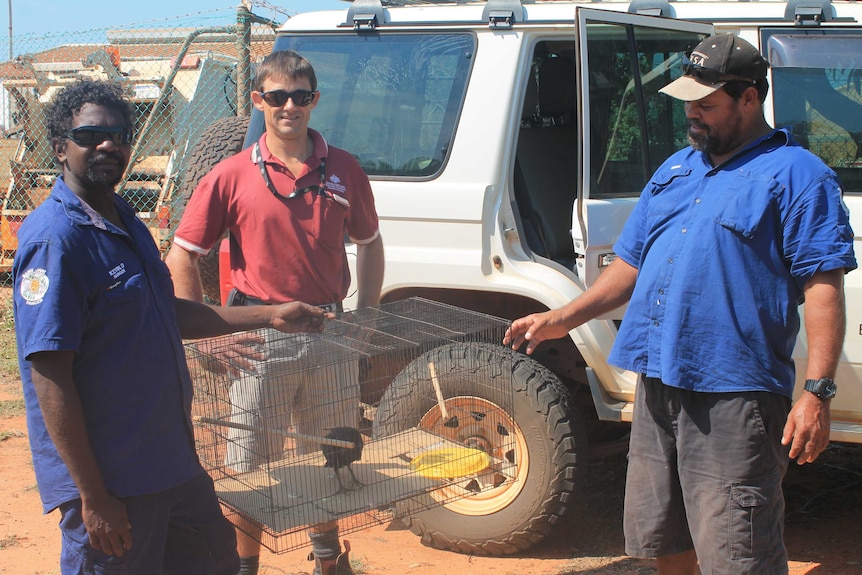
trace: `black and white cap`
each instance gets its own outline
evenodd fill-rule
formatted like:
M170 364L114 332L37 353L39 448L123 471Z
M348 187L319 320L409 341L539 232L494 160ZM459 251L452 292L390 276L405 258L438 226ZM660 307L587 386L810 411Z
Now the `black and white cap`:
M766 76L769 65L756 48L743 39L733 34L722 34L709 37L698 44L690 54L684 55L683 75L659 91L683 101L694 101L704 98L722 87L729 81L740 80L755 83Z

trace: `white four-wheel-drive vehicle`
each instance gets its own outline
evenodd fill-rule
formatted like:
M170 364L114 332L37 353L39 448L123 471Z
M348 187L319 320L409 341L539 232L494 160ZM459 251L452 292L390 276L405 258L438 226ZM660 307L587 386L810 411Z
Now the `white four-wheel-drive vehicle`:
M580 3L491 0L484 2L388 2L357 0L340 11L302 13L280 28L274 50L296 49L315 66L322 96L311 123L331 144L352 151L372 180L386 253L383 301L419 296L511 319L564 304L582 293L614 258L612 246L651 173L671 153L687 144L683 104L657 91L680 73L682 54L712 32L735 32L760 48L771 64L768 121L786 127L841 175L856 234L862 225L862 4L824 0L736 2L668 2L661 0ZM624 310L619 310L572 331L569 338L543 344L532 357L517 355L514 366L516 448L506 455L518 470L514 483L475 482L467 496L408 518L411 528L435 547L480 554L505 554L522 550L541 539L577 500L579 479L589 458L625 441L637 376L606 363ZM838 393L832 404L833 440L862 442L862 271L847 276L848 333L837 376ZM241 131L247 119L235 118L214 126L192 167L202 174L216 160L259 137L264 121L253 114L248 132ZM392 411L414 410L418 424L435 418L436 404L422 405L397 379L385 389L366 390L367 402L377 408L374 427L385 430ZM483 360L482 346L465 346L436 360L438 367ZM461 440L472 445L495 445L495 431L478 423L463 430ZM494 400L467 384L462 392L485 411ZM804 373L805 335L797 351L799 375Z

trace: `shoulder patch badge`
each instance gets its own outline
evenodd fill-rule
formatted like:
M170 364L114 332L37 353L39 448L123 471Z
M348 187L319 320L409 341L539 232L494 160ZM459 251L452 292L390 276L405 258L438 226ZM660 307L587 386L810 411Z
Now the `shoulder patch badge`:
M41 303L49 287L50 282L45 270L40 268L32 268L25 271L22 277L20 288L20 293L22 297L28 305L35 305Z

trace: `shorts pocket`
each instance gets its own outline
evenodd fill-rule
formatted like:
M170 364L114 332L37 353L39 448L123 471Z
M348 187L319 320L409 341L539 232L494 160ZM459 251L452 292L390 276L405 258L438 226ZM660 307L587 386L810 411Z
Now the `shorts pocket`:
M728 515L728 541L731 559L744 559L767 555L777 546L782 546L782 532L780 528L783 511L780 489L781 476L777 475L762 477L756 484L737 482L730 482L730 497Z
M88 546L84 553L84 565L82 571L84 575L121 575L128 572L127 567L123 558L103 553Z

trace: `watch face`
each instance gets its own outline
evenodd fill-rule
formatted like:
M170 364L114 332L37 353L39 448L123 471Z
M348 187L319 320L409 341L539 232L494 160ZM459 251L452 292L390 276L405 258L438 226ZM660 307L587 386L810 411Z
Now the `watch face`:
M837 386L831 378L822 378L817 380L807 380L805 383L805 389L815 394L821 399L832 399L836 394L837 390Z

